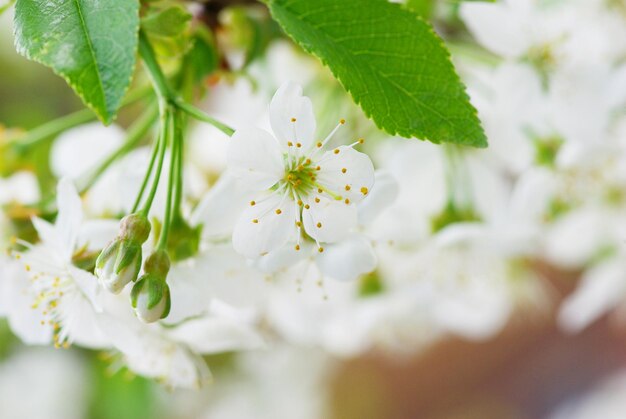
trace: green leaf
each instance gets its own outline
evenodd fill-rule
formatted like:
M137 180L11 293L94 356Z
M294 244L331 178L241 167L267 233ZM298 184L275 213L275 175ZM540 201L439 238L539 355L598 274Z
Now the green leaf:
M19 53L30 59L50 67L54 72L64 78L85 103L107 124L113 120L121 104L122 99L130 83L135 66L139 24L139 2L135 0L48 0L44 2L40 0L17 0L15 12L15 45Z
M319 57L377 126L390 134L408 137L414 136L437 143L446 142L485 147L487 142L475 110L469 102L464 87L450 62L449 53L430 25L412 12L386 0L267 0L273 16L290 36L307 51Z
M414 12L423 18L427 20L432 16L435 6L436 0L406 0L405 4L408 9Z
M193 16L180 6L171 6L164 9L156 9L141 20L141 25L144 30L154 36L167 37L175 37L180 35L189 28L189 24Z

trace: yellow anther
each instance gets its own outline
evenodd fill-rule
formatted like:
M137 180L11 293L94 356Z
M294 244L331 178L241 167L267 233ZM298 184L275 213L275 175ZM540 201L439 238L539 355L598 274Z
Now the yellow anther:
M308 210L309 208L310 210L310 205L309 204L305 204L304 208Z
M342 168L341 171L341 172L345 174L347 171L347 169L346 168Z
M347 197L344 202L346 203L344 204L350 204L350 201Z
M316 197L315 200L316 203L319 203L320 202L320 198Z
M298 142L297 144L296 142L296 147L299 148L303 147L302 146L302 144Z
M323 142L317 142L316 145L318 148L321 148L323 144L321 143Z
M361 137L358 141L359 144L363 144L365 140L362 138Z
M291 120L291 122L296 122L296 118L292 117Z
M296 221L296 223L295 223L297 227L301 227L302 225L301 221Z
M307 158L305 162L305 165L307 165L311 164L311 159Z
M339 123L343 125L343 123L344 125L346 121L344 120L346 119L340 119Z
M250 206L252 206L256 205L256 203L253 199L251 202L250 200Z
M295 246L295 250L298 251L300 250L300 245L296 244Z
M319 222L316 224L317 228L321 228L322 227L322 223L320 222Z
M321 193L319 194L323 193L323 189L319 188L318 189L318 193Z
M294 144L290 141L286 144L290 147L294 146L292 145Z
M275 211L277 215L279 215L283 212L282 211L281 209L276 209L276 211Z
M297 202L298 206L302 206L303 203L302 200L298 200Z
M321 253L325 250L324 249L323 247L319 247L318 250L319 253Z
M367 187L361 187L361 189L360 190L363 195L367 195L369 191Z
M317 171L320 171L321 170L321 166L318 165L316 168Z
M258 222L259 224L259 220L257 219L253 219L252 222L253 223L257 224Z
M345 189L346 191L350 191L351 189L350 185L345 185Z
M334 152L334 154L339 154L340 150L338 149L336 149L332 152Z
M25 265L25 269L28 273L31 269L30 265Z

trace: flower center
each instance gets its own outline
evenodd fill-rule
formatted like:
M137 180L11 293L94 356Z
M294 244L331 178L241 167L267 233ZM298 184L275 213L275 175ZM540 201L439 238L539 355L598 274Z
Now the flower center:
M289 190L294 192L298 196L306 196L313 190L319 188L319 186L316 181L317 179L317 168L312 165L312 161L307 158L300 158L293 163L295 163L292 168L286 168L285 175L282 180Z

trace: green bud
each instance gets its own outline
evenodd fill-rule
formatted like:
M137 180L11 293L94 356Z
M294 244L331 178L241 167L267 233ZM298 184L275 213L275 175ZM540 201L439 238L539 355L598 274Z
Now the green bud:
M115 294L119 294L129 282L136 280L140 272L142 255L141 246L142 245L118 238L114 240L101 252L96 261L95 272L101 283L106 289Z
M142 245L148 238L150 233L151 227L150 223L146 217L140 214L130 214L123 218L120 223L120 230L119 237L123 239L129 240Z
M120 223L120 231L117 237L105 247L96 260L95 273L103 286L112 293L117 294L121 292L128 283L136 280L140 272L142 259L142 245L148 238L151 227L147 218L139 214L132 214L123 218Z
M170 264L169 258L166 252L162 250L157 250L148 258L144 264L144 273L133 287L131 294L131 303L138 318L147 323L155 322L166 317L169 313L171 305L170 293L169 288L166 282L166 277L169 270Z

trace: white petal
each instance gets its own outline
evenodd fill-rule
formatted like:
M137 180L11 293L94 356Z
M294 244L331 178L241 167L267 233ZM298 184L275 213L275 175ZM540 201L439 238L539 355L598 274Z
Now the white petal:
M371 272L376 268L377 262L377 258L368 240L361 236L356 235L338 243L326 246L324 252L317 255L317 264L323 274L335 279L348 281L356 279L360 275Z
M39 188L36 177L32 172L22 171L14 174L6 179L0 179L0 203L3 204L15 201L26 204L31 204L36 202L40 197Z
M358 216L360 225L365 226L369 224L385 209L395 202L399 192L399 187L398 183L392 175L385 171L377 171L375 174L375 184L371 191L358 206Z
M225 172L202 199L190 217L191 224L195 226L202 224L202 234L204 238L226 236L231 235L235 224L241 213L249 201L249 194L231 174Z
M89 249L94 250L103 248L105 245L117 235L119 228L119 220L108 220L100 219L98 220L90 220L85 222L81 227L80 234L78 240L79 246L87 245Z
M615 241L616 228L620 225L615 218L612 218L610 213L599 208L588 206L571 211L563 215L544 233L545 243L545 254L550 261L564 267L573 268L580 267L593 258L596 251L604 246L609 246L621 241L619 237Z
M353 202L357 202L363 199L373 187L375 179L375 172L370 158L365 154L357 151L350 147L342 146L330 151L326 152L318 162L320 169L317 173L317 181L323 186L345 198L349 198Z
M254 266L262 272L265 273L274 273L288 268L294 265L310 255L313 249L311 243L302 241L300 244L300 249L296 251L295 246L291 243L287 244L271 252L256 260Z
M209 369L199 356L189 350L186 346L167 338L158 325L147 326L126 315L119 317L104 314L99 317L100 326L107 334L116 348L124 355L124 359L130 369L139 374L163 380L170 387L198 388L211 378Z
M292 200L280 194L275 194L260 200L254 206L250 205L244 210L235 226L232 239L234 249L239 253L249 258L256 258L284 245L296 229L295 223L296 219L295 207ZM280 210L280 214L276 213Z
M69 273L76 284L80 291L86 299L92 306L94 311L98 312L102 311L100 300L100 293L101 289L97 278L91 273L70 265L69 269Z
M302 95L302 88L291 82L286 82L278 89L273 98L270 105L270 123L276 137L280 142L282 146L286 148L288 142L297 143L301 143L304 151L310 147L314 140L316 124L311 102L309 98Z
M83 217L81 200L72 182L67 179L61 179L58 184L57 189L57 199L58 215L55 224L55 228L58 232L61 243L59 243L62 247L61 252L69 261L75 249Z
M346 205L343 201L331 200L322 196L317 203L314 199L310 199L305 203L309 205L309 209L304 208L302 215L304 228L308 235L320 242L327 242L331 243L341 240L347 236L349 232L355 228L357 224L357 214L355 205Z
M216 301L212 305L218 305L219 314L191 320L171 330L170 335L177 340L185 343L195 352L206 354L237 350L259 348L263 343L261 337L255 332L251 322L252 318L244 311L235 310L223 303Z
M626 277L624 264L617 261L609 261L590 270L584 274L576 291L565 300L559 312L558 321L559 325L568 332L578 332L596 320L602 315L619 304L623 299L626 292Z
M519 35L525 32L522 19L527 16L520 16L521 12L518 8L512 7L511 2L505 2L496 4L478 3L462 3L460 13L463 20L479 43L492 51L505 57L510 57L522 54L530 42L525 37Z
M208 310L212 283L214 276L210 274L205 273L202 267L197 266L197 262L203 262L198 258L192 258L192 259L173 264L168 275L168 283L170 291L171 303L171 307L168 317L162 321L169 324L175 324L192 317L197 316ZM211 277L211 282L206 279Z
M67 177L76 179L94 167L123 142L125 134L119 126L113 125L106 127L99 123L90 123L66 131L55 141L51 151L51 167L54 174L58 177Z
M228 167L231 173L249 187L256 190L268 189L278 181L284 174L283 157L278 142L266 131L256 128L244 128L236 131L230 140L228 152Z
M7 266L2 269L0 280L2 283L0 290L5 294L3 295L7 319L12 332L28 345L49 345L52 341L52 327L46 323L42 326L41 321L44 320L40 310L33 309L32 306L36 298L36 294L29 289L30 281L24 274L22 267L18 264L7 262ZM6 263L3 259L2 263Z

